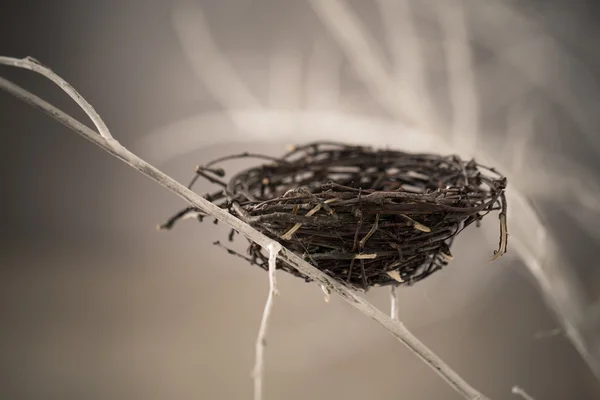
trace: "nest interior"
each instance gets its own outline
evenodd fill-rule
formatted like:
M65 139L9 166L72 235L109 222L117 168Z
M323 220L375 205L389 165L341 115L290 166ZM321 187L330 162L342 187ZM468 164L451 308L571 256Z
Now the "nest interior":
M205 197L297 254L323 272L353 287L368 290L371 286L409 285L424 279L447 265L452 258L451 247L456 235L494 210L500 211L500 244L492 260L506 252L506 178L492 168L482 166L473 160L465 161L454 155L414 154L393 150L326 142L318 142L294 147L280 158L247 153L226 156L197 167L196 174L189 187L201 176L222 188ZM232 158L259 158L267 162L234 174L227 182L221 180L226 174L218 165ZM264 269L268 269L268 253L251 241L245 256L215 242L230 252ZM169 219L161 228L169 229L180 219L192 215L202 221L205 214L190 206ZM278 260L277 268L310 281L302 273ZM228 238L233 241L233 230Z

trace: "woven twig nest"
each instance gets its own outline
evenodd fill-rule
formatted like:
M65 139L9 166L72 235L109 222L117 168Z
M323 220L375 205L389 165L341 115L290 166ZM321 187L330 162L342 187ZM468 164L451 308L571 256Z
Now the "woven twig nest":
M221 158L196 169L197 175L190 185L200 176L222 186L221 190L206 197L297 254L323 272L354 287L366 290L372 286L411 284L426 278L446 265L452 259L451 246L456 235L474 222L478 225L481 219L491 211L499 209L501 229L500 248L494 252L493 260L506 251L506 202L504 194L507 179L492 168L481 166L473 160L466 162L455 156L418 154L325 142L320 142L296 147L280 158L245 153ZM222 169L215 169L214 165L225 160L244 157L266 158L268 163L239 172L226 183L218 179L225 175ZM264 269L268 269L268 256L261 247L251 242L246 256L229 251ZM202 221L203 215L197 209L189 208L177 214L160 228L170 229L178 219L194 214ZM310 281L306 276L282 262L278 262L278 268Z

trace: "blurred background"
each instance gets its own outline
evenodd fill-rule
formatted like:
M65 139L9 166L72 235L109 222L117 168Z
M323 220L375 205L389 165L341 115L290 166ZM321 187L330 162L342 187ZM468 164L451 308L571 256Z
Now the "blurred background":
M452 265L418 285L400 290L400 317L413 332L478 389L494 399L512 399L511 387L518 384L536 399L600 399L600 271L596 257L600 245L599 100L598 6L593 2L436 0L312 1L238 0L208 1L55 1L5 1L0 16L0 54L15 57L33 56L54 70L88 98L123 145L185 184L192 176L194 166L219 156L247 150L279 156L289 145L321 138L409 150L459 154L498 167L509 180L509 252L492 265L487 262L498 243L498 217L490 214L479 229L471 227L455 242ZM186 220L171 232L157 232L154 227L185 205L181 200L36 110L0 92L2 197L0 269L0 397L8 399L250 399L255 340L268 288L267 274L211 245L227 236L226 227ZM325 303L320 287L280 273L280 295L276 300L268 341L266 365L266 399L458 399L457 394L387 332L336 297ZM50 82L30 72L1 67L0 73L88 124L77 106ZM375 288L365 296L383 310L389 309L389 291ZM249 162L224 164L230 174ZM198 183L199 194L211 190L210 184Z

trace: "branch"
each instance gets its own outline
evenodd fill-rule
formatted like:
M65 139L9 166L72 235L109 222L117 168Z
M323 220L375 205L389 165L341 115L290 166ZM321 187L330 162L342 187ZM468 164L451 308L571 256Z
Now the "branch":
M268 250L270 246L277 246L277 243L234 216L205 199L129 151L111 136L107 129L103 137L44 100L7 80L0 77L0 88L46 113L77 133L182 198L205 213L209 214L245 236L250 240ZM376 321L421 359L465 399L474 400L487 400L487 398L472 387L449 366L428 348L399 322L394 320L361 297L356 292L317 269L286 248L282 248L278 253L277 258L298 270L330 291L334 292L362 313ZM28 59L19 60L2 56L0 63L12 66L29 69L49 77L53 81L62 80L51 71ZM89 116L93 108L86 102L78 103ZM101 119L97 116L100 126L105 126Z
M512 390L511 390L514 395L522 397L525 400L534 400L534 398L529 395L525 390L517 386L513 386Z
M57 85L78 104L81 108L90 118L98 130L101 136L109 141L114 140L107 126L92 106L67 82L51 70L43 65L38 61L31 57L27 57L23 59L17 59L9 57L0 56L0 64L30 70L40 74L47 78Z
M398 303L397 291L397 287L396 285L392 285L391 287L390 296L391 303L390 316L393 320L399 320Z
M269 255L269 279L270 287L263 314L256 343L256 347L255 366L253 371L254 385L254 400L262 400L264 373L264 350L266 346L266 339L269 320L272 309L275 296L279 294L278 292L276 278L276 264L277 256L282 247L278 242L271 242L268 247Z
M475 85L475 73L468 29L464 8L462 2L447 1L444 7L439 7L439 16L448 74L448 80L452 110L452 133L455 146L462 149L469 157L476 150L479 130L479 120L480 108Z

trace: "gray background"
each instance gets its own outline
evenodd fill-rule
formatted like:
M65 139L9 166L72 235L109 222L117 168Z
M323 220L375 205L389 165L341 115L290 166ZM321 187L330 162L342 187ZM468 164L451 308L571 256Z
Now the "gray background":
M156 232L153 227L184 205L179 199L33 109L0 92L2 187L0 306L0 394L1 398L112 399L250 399L254 343L267 290L267 276L210 244L227 236L225 227L187 221L170 233ZM128 1L7 2L0 16L0 54L17 57L34 56L68 80L94 105L119 141L179 180L187 183L194 166L217 156L246 149L280 155L289 144L319 137L344 138L401 148L409 145L394 137L394 126L373 133L370 125L361 130L349 117L384 125L399 118L376 101L378 95L364 83L353 62L308 2L254 0L185 3ZM499 2L490 7L464 1L473 57L480 126L476 133L478 150L497 156L512 182L517 182L555 237L582 301L586 306L598 301L600 288L596 254L598 248L597 179L597 69L600 59L594 48L599 38L591 2ZM560 326L518 253L513 250L493 265L486 262L497 243L496 217L490 216L482 228L466 231L454 247L454 263L422 284L400 291L400 315L410 329L476 387L494 399L509 399L512 385L522 386L536 399L592 399L600 397L600 386L566 336L547 334ZM280 295L275 306L267 350L266 399L458 399L449 387L380 327L336 298L325 304L320 288L280 274ZM417 37L424 41L423 67L430 85L420 92L434 105L429 114L443 129L452 118L443 53L444 34L437 19L447 1L411 2ZM403 72L412 59L397 59L378 3L348 2L373 37L391 70ZM313 131L323 120L301 123L265 118L236 120L223 111L257 106L277 116L323 109L352 121ZM63 93L39 76L3 67L1 73L82 120L84 116ZM208 26L214 43L198 37L199 74L181 44L181 24L187 18L191 26ZM537 133L526 143L509 134L507 119L517 109L533 110ZM244 97L235 82L216 79L224 68L213 55L224 58L251 95ZM375 289L366 296L381 308L388 309L388 291ZM189 5L201 6L205 25L195 19ZM307 70L319 72L311 85L306 80ZM592 340L598 331L589 327L586 338ZM201 182L197 189L202 194L211 187ZM233 171L245 163L232 163L226 168Z

